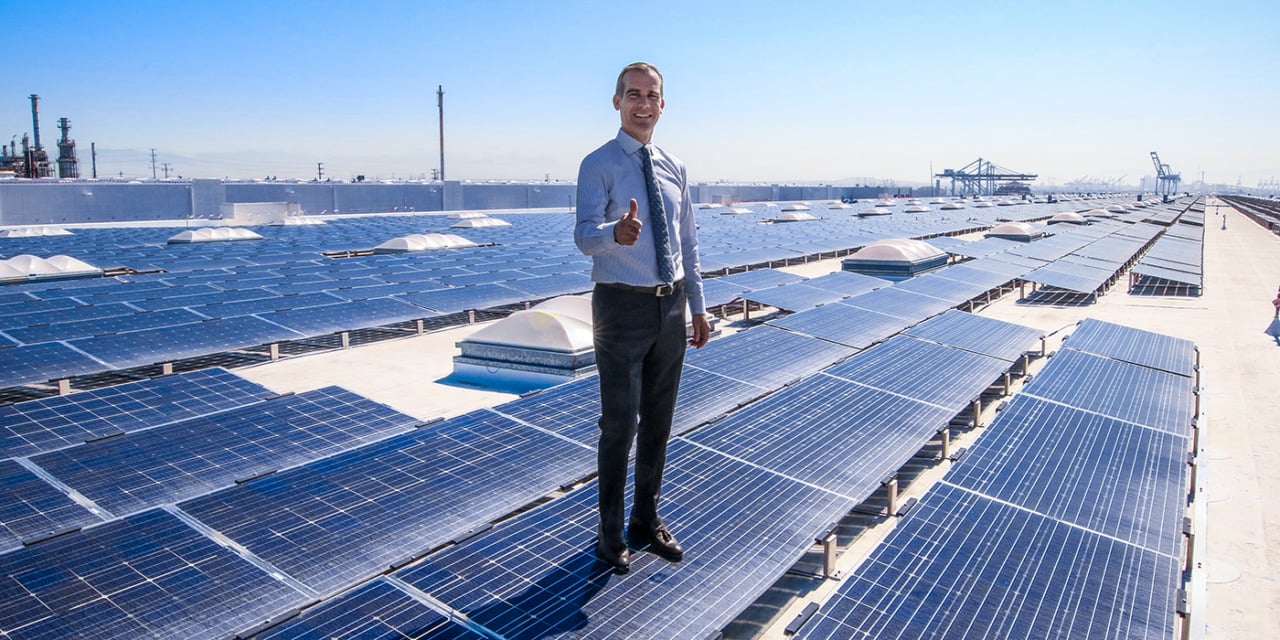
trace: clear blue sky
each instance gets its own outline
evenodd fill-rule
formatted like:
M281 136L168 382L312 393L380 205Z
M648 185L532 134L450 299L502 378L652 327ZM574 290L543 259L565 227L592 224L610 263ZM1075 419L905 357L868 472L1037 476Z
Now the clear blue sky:
M1012 170L1038 173L1045 185L1093 175L1132 183L1154 173L1148 153L1154 150L1187 180L1251 185L1279 176L1280 4L1274 0L1207 2L794 2L408 1L276 2L0 1L0 26L7 52L0 93L0 135L5 143L31 130L29 93L41 95L41 143L56 157L57 118L70 117L84 176L89 173L89 142L97 143L99 175L151 176L150 148L183 177L315 177L317 161L333 179L428 177L439 161L436 87L445 89L446 174L451 179L575 179L580 157L616 133L618 118L609 101L618 69L634 60L649 60L665 72L667 108L654 140L686 161L694 181L832 182L856 178L924 183L931 169L959 168L980 156Z

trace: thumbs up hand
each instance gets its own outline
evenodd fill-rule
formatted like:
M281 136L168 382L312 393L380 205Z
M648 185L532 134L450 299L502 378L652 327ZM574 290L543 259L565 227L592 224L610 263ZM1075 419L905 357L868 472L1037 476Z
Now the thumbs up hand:
M643 224L637 217L638 209L638 202L634 199L630 199L629 211L616 223L613 230L615 242L621 245L634 245L638 238Z

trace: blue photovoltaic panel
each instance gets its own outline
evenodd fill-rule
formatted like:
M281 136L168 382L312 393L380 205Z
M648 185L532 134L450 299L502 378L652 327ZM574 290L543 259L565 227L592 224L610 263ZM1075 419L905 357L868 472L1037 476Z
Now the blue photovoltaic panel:
M993 288L984 283L973 283L945 278L935 274L927 274L908 279L895 285L895 289L928 296L948 301L954 305L958 305L975 298L982 296Z
M121 515L215 491L241 480L324 457L410 429L417 421L385 406L336 387L330 387L284 397L204 417L200 417L32 457L31 461L110 512Z
M308 598L182 523L175 516L157 509L0 555L0 625L10 638L61 640L71 638L134 640L141 638L176 638L195 640L227 638L306 603Z
M179 507L319 593L329 593L423 554L588 475L596 467L594 449L555 436L485 409L186 502Z
M26 327L36 327L118 316L136 314L137 310L123 303L113 302L103 302L87 306L75 307L70 309L48 312L26 313L0 316L0 330L5 330Z
M722 628L770 586L812 546L814 537L849 508L849 500L676 439L671 444L664 479L663 518L686 549L686 561L673 564L642 550L633 554L630 574L618 576L595 558L593 549L598 521L594 483L512 519L458 546L441 551L393 575L440 600L503 638L704 638Z
M1132 274L1157 278L1191 286L1199 287L1203 286L1203 277L1198 271L1191 271L1158 267L1148 262L1138 264L1131 270Z
M98 517L15 461L3 459L0 463L0 554L22 546L24 541L29 542L78 529L101 521Z
M42 382L103 371L110 368L101 363L61 343L53 342L0 349L0 386L8 387L37 382Z
M936 485L898 525L797 636L802 640L846 640L852 638L918 638L1039 640L1049 638L1089 640L1168 639L1175 633L1175 599L1181 578L1180 561L942 483Z
M718 280L746 287L751 290L755 290L802 281L804 277L773 269L757 269L751 271L741 272L719 277Z
M281 624L255 636L255 640L318 640L337 639L384 640L488 640L485 636L470 630L412 597L384 577L324 602Z
M345 300L327 293L311 293L307 294L275 295L265 298L236 302L224 302L191 307L191 311L198 313L209 318L227 318L248 315L259 315L276 311L308 308L339 303Z
M1194 384L1191 378L1064 348L1053 356L1043 370L1023 389L1023 393L1158 429L1186 437L1190 437L1194 408Z
M562 295L579 294L591 291L594 285L586 272L576 272L529 278L523 278L506 281L504 285L525 294L528 299L548 298Z
M829 290L841 293L848 297L891 285L891 281L849 271L836 271L829 274L808 279L804 281L805 285Z
M521 302L527 299L528 295L499 284L481 284L461 287L401 295L397 297L414 304L443 313L452 313L471 310L481 310Z
M862 501L878 489L883 479L903 465L955 415L952 411L829 376L817 374L782 389L686 436L690 441L848 497L852 504Z
M944 280L962 282L970 285L983 287L989 290L1009 285L1014 276L1004 272L989 269L990 263L981 261L972 261L943 268L933 273L934 277ZM1014 267L1018 275L1027 270L1020 267Z
M1092 319L1084 319L1063 343L1065 347L1186 376L1195 375L1197 352L1194 343L1188 340Z
M194 295L179 295L177 291L172 295L156 298L131 301L132 304L146 311L157 311L166 309L189 308L212 304L250 301L278 297L277 293L261 288L224 291L216 291Z
M124 315L8 330L8 334L21 342L29 344L52 341L62 341L98 335L103 335L201 322L204 318L191 311L180 308L154 312L135 312L128 315Z
M276 395L267 389L220 368L213 368L41 399L0 406L0 457L19 457L70 446L115 434L142 429L249 404Z
M1105 285L1108 280L1114 276L1114 272L1081 265L1075 265L1058 261L1035 270L1022 277L1023 280L1078 293L1089 294L1093 293Z
M881 344L857 354L845 361L826 369L827 374L950 409L953 415L961 411L993 384L1010 368L1010 362L906 336L896 336Z
M720 278L710 278L703 281L704 300L707 308L715 307L730 303L739 299L741 295L752 290L748 287L738 285Z
M777 308L786 311L800 311L843 299L846 295L830 290L809 286L801 281L757 290L742 294L742 298L751 302Z
M767 325L841 344L857 349L865 348L883 340L903 330L910 323L898 317L842 304L829 304L816 308L803 311L787 316L767 321Z
M1045 337L1045 331L1026 326L956 310L951 310L904 331L905 335L1001 359L1012 363L1033 347L1038 345L1039 340Z
M1030 397L1018 396L1002 411L969 451L949 472L944 480L988 496L1170 556L1179 554L1188 489L1187 438Z
M768 389L775 389L796 379L814 373L854 353L856 349L766 326L759 326L729 336L713 340L701 349L689 351L686 356L686 363L736 380Z
M901 290L896 287L887 287L842 300L839 304L844 304L902 318L912 325L954 307L956 303L928 296Z
M244 316L175 326L73 340L70 344L108 363L111 368L122 369L208 355L303 337L298 333L251 316Z
M368 328L433 317L437 313L391 298L377 298L308 308L280 311L259 316L263 319L288 328L302 335L317 336L337 332Z

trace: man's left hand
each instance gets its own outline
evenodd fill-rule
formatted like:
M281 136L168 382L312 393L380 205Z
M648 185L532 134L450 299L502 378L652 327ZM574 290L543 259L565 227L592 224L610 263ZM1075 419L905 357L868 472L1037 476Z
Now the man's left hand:
M689 340L689 345L699 349L707 343L710 337L711 329L706 314L694 314L692 317L692 335Z

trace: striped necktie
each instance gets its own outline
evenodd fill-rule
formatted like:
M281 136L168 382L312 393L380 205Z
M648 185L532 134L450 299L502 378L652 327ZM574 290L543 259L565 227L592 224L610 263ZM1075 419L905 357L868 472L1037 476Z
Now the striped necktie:
M641 146L642 166L648 194L650 221L652 226L658 273L663 283L670 284L674 283L674 270L672 262L669 233L663 199L655 176L652 158L649 145Z

